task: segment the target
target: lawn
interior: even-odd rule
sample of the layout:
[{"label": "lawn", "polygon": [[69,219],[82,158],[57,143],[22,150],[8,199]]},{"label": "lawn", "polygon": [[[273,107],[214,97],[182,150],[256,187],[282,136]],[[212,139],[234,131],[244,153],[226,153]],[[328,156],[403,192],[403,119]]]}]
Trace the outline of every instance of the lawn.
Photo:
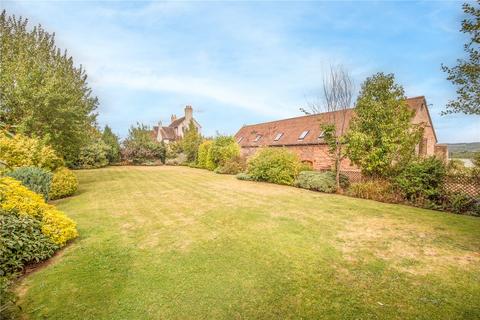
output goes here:
[{"label": "lawn", "polygon": [[290,187],[237,180],[233,177],[185,167],[110,167],[105,169],[77,171],[81,190],[73,197],[57,202],[58,207],[78,222],[80,237],[54,258],[51,263],[24,278],[17,288],[21,296],[20,304],[27,319],[341,319],[480,319],[480,218],[469,217],[334,195],[323,194]]}]

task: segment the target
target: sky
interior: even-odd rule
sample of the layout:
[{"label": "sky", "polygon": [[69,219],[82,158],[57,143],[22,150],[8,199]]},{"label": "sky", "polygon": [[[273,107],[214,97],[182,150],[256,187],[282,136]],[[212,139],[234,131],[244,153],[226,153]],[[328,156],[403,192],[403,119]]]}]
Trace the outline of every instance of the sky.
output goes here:
[{"label": "sky", "polygon": [[455,97],[455,89],[441,70],[441,63],[453,66],[457,58],[464,57],[463,46],[467,39],[459,30],[463,14],[459,1],[349,2],[198,2],[54,1],[0,1],[0,5],[9,13],[28,18],[31,24],[41,24],[48,32],[55,32],[57,45],[70,53],[77,65],[82,65],[87,71],[89,84],[99,99],[98,120],[100,126],[107,124],[123,138],[131,125],[139,122],[153,126],[160,121],[165,125],[169,124],[171,114],[183,115],[184,105],[192,105],[195,119],[201,124],[203,135],[234,134],[243,125],[303,115],[299,109],[319,99],[324,74],[332,66],[341,65],[350,72],[355,83],[357,94],[365,78],[378,72],[393,73],[409,97],[425,95],[440,143],[469,142],[480,141],[479,116],[456,115],[440,116],[447,102]]}]

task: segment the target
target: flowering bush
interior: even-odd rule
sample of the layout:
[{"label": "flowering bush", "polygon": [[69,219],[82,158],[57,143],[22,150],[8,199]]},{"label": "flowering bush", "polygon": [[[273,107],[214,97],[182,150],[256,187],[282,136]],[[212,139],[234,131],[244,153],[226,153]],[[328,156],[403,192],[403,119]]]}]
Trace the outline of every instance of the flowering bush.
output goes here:
[{"label": "flowering bush", "polygon": [[49,195],[52,200],[66,197],[70,196],[74,194],[78,188],[78,181],[76,175],[70,170],[64,167],[58,169],[54,172]]},{"label": "flowering bush", "polygon": [[78,235],[75,222],[69,218],[62,212],[56,209],[54,206],[47,204],[41,196],[23,186],[19,181],[9,177],[0,178],[0,209],[8,213],[16,213],[34,218],[41,222],[41,226],[42,232],[52,240],[56,244],[62,246],[69,240],[74,238]]},{"label": "flowering bush", "polygon": [[53,148],[34,138],[30,138],[20,134],[15,135],[11,137],[0,131],[0,159],[7,167],[14,168],[32,166],[43,168],[52,171],[64,164],[62,159],[57,156]]}]

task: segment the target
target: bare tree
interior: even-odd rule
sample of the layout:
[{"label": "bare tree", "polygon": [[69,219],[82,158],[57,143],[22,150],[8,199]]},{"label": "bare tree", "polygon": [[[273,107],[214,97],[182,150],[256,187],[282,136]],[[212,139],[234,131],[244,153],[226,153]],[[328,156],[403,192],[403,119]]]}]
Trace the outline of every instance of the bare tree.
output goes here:
[{"label": "bare tree", "polygon": [[337,190],[340,190],[340,173],[342,160],[346,157],[343,148],[345,138],[348,110],[352,107],[352,103],[355,86],[353,81],[350,75],[342,65],[331,66],[329,72],[325,73],[323,80],[323,96],[318,103],[308,103],[309,111],[302,109],[300,110],[307,114],[313,114],[326,113],[325,117],[320,124],[323,131],[323,140],[327,143],[330,154],[334,161],[334,168],[336,175],[336,182]]}]

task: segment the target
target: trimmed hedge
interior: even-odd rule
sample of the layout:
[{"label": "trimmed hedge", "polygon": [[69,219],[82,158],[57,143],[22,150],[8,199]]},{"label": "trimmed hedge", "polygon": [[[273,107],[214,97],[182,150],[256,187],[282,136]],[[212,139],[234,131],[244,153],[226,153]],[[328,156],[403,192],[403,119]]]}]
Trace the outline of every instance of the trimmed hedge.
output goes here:
[{"label": "trimmed hedge", "polygon": [[[300,173],[295,181],[295,186],[306,189],[329,193],[334,193],[336,190],[336,180],[335,173],[330,171],[325,172],[305,171],[300,172]],[[349,184],[348,177],[342,174],[340,176],[340,184],[342,188],[347,188]]]},{"label": "trimmed hedge", "polygon": [[55,171],[52,179],[50,191],[49,195],[52,200],[63,198],[73,195],[77,191],[78,187],[78,181],[75,173],[68,169],[64,167]]},{"label": "trimmed hedge", "polygon": [[11,177],[21,182],[25,186],[31,190],[43,196],[45,200],[49,200],[49,193],[51,186],[52,177],[52,173],[43,169],[35,167],[24,167],[16,169],[11,172],[7,173],[7,176]]},{"label": "trimmed hedge", "polygon": [[34,218],[41,222],[41,229],[43,234],[47,236],[56,244],[62,246],[68,241],[78,236],[76,228],[76,223],[60,211],[53,206],[46,203],[42,197],[34,192],[25,187],[18,181],[9,177],[2,177],[0,180],[0,209],[7,213],[16,213]]},{"label": "trimmed hedge", "polygon": [[284,148],[264,148],[256,153],[248,162],[246,173],[256,181],[262,181],[279,184],[289,185],[293,185],[295,179],[298,174],[301,163],[297,155],[294,153]]}]

